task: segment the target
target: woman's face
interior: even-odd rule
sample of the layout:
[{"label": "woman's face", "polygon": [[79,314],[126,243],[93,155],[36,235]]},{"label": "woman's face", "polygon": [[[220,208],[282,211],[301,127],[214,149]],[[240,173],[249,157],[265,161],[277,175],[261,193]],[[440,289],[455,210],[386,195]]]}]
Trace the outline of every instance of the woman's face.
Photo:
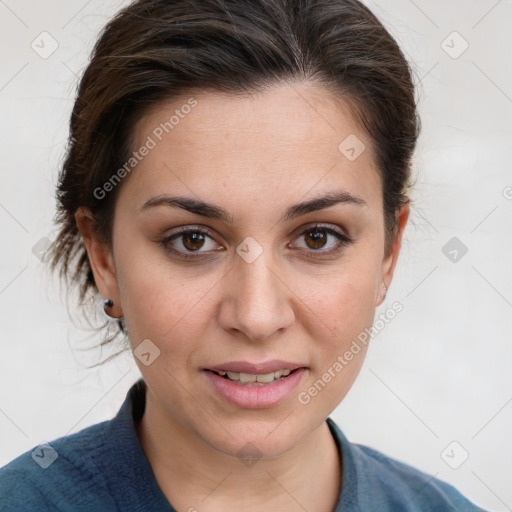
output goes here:
[{"label": "woman's face", "polygon": [[[268,458],[287,451],[323,422],[348,392],[363,362],[366,345],[360,342],[358,352],[352,342],[373,323],[375,310],[390,282],[408,212],[403,209],[398,240],[388,257],[384,253],[384,227],[381,183],[368,138],[343,105],[326,90],[303,83],[282,84],[264,93],[243,97],[202,92],[158,106],[134,127],[138,163],[122,183],[115,212],[112,267],[101,270],[94,262],[95,276],[103,296],[112,298],[124,316],[135,358],[161,417],[227,455],[235,455],[249,445]],[[303,368],[276,383],[243,387],[207,369],[230,369],[229,363],[263,364],[278,360],[277,369]],[[243,373],[254,374],[270,373],[247,367]],[[328,196],[339,201],[314,201]],[[353,358],[344,357],[351,350]]]}]

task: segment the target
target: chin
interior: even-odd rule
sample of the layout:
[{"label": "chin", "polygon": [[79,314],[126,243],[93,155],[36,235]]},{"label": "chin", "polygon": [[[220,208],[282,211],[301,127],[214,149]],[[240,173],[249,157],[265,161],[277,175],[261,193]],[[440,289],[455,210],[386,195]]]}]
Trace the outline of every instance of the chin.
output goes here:
[{"label": "chin", "polygon": [[230,421],[222,422],[223,427],[218,424],[211,425],[204,431],[200,425],[198,434],[214,449],[230,457],[256,459],[260,458],[271,459],[279,457],[295,447],[305,434],[304,427],[300,428],[291,421],[290,414],[284,422],[280,419],[270,420],[238,419],[234,418]]}]

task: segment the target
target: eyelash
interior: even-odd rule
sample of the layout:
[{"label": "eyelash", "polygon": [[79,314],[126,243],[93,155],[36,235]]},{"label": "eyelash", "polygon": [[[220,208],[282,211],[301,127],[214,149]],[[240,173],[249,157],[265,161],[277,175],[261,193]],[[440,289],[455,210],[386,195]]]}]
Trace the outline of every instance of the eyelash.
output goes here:
[{"label": "eyelash", "polygon": [[[205,259],[203,253],[199,252],[185,252],[171,248],[169,243],[189,233],[198,233],[202,235],[206,235],[210,238],[214,238],[208,229],[200,228],[191,229],[189,226],[184,228],[180,228],[178,232],[159,240],[158,243],[167,251],[179,256],[181,258],[188,260],[194,260]],[[302,231],[297,237],[297,239],[316,229],[320,229],[334,236],[338,239],[338,244],[335,248],[326,251],[310,249],[305,251],[316,255],[318,254],[322,256],[328,255],[330,256],[339,252],[344,246],[350,245],[355,241],[344,234],[333,229],[320,224],[315,224]],[[207,255],[211,256],[212,254]]]}]

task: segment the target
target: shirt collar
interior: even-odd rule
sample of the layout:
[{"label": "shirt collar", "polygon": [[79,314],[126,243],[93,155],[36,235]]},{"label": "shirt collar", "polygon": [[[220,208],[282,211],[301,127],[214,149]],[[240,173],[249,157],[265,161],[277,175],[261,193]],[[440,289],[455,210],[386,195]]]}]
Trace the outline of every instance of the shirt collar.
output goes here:
[{"label": "shirt collar", "polygon": [[108,465],[105,474],[115,475],[107,483],[110,491],[119,505],[120,510],[144,511],[155,510],[170,512],[176,512],[170,505],[157,483],[153,472],[140,443],[137,433],[136,425],[142,417],[145,406],[146,383],[141,378],[130,388],[122,405],[116,416],[110,421],[105,434],[106,443],[109,450]]}]

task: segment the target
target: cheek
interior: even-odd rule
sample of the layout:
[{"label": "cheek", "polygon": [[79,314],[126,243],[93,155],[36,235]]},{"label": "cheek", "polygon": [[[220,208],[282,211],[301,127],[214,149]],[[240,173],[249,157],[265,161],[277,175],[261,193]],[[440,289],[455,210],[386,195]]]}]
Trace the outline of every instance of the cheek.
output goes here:
[{"label": "cheek", "polygon": [[307,325],[308,336],[311,340],[310,350],[314,371],[309,380],[302,388],[297,398],[300,404],[307,406],[308,414],[319,417],[329,414],[343,399],[356,379],[364,360],[368,346],[367,330],[372,326],[375,312],[375,285],[377,274],[371,269],[362,264],[352,266],[329,277],[329,279],[315,280],[315,286],[310,282],[298,290],[297,294],[303,298],[305,306],[302,321],[303,325]]},{"label": "cheek", "polygon": [[[298,280],[296,291],[306,305],[307,317],[303,316],[303,323],[307,325],[308,335],[314,348],[310,352],[314,362],[315,373],[307,386],[315,386],[311,390],[312,396],[318,396],[315,407],[330,412],[343,399],[355,380],[363,363],[369,340],[367,333],[374,321],[376,284],[379,272],[378,259],[373,251],[354,251],[328,275],[314,276]],[[306,398],[310,397],[307,387]],[[304,322],[305,317],[309,319],[309,323]]]},{"label": "cheek", "polygon": [[[127,253],[121,258],[118,266],[120,270],[120,289],[124,317],[129,332],[131,347],[135,348],[143,339],[150,339],[158,346],[163,355],[171,349],[174,355],[184,351],[188,353],[193,352],[195,348],[191,340],[199,337],[204,328],[204,324],[214,313],[209,310],[211,303],[210,295],[220,277],[215,273],[202,272],[198,277],[198,271],[190,267],[183,269],[161,257],[155,257],[155,253],[141,254]],[[172,339],[172,346],[168,343]]]},{"label": "cheek", "polygon": [[300,276],[295,281],[294,291],[309,308],[312,316],[316,318],[318,323],[324,325],[324,329],[331,333],[330,337],[335,344],[349,335],[373,322],[373,318],[375,311],[375,296],[377,288],[378,267],[375,263],[366,261],[355,254],[351,261],[346,261],[327,273],[309,272],[308,277]]}]

